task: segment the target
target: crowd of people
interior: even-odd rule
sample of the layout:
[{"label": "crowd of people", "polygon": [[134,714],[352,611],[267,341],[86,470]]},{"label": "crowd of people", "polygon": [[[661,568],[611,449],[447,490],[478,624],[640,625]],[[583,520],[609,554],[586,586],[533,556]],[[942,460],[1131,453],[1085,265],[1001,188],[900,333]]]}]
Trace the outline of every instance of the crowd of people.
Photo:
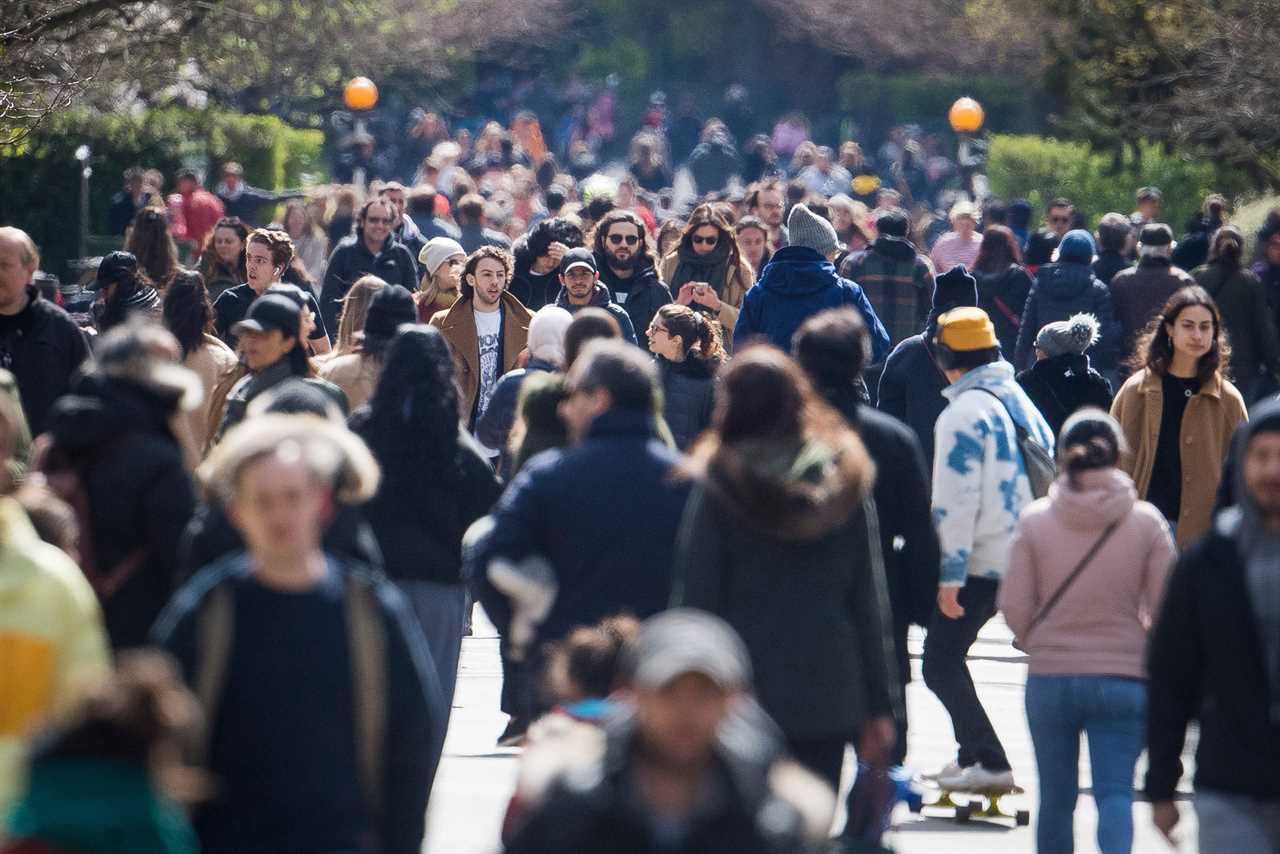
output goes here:
[{"label": "crowd of people", "polygon": [[524,746],[520,777],[502,832],[508,851],[817,851],[828,845],[847,747],[858,757],[840,850],[878,851],[892,800],[886,769],[908,761],[909,627],[924,628],[923,679],[951,717],[956,759],[927,778],[952,791],[1012,790],[1015,773],[966,663],[981,630],[1001,611],[1027,657],[1026,709],[1040,782],[1037,850],[1072,852],[1080,733],[1088,736],[1101,851],[1132,850],[1135,764],[1148,751],[1146,790],[1158,828],[1172,835],[1187,724],[1200,722],[1195,794],[1202,851],[1280,851],[1275,778],[1280,681],[1280,334],[1280,214],[1259,234],[1256,263],[1218,195],[1182,241],[1160,219],[1160,191],[1140,189],[1134,214],[1106,213],[1092,230],[1068,199],[1052,200],[1038,229],[1026,200],[958,199],[942,216],[916,140],[901,132],[882,149],[890,185],[868,183],[857,144],[824,151],[792,115],[741,153],[724,121],[708,120],[688,160],[698,198],[674,209],[669,135],[658,121],[636,136],[627,174],[562,172],[528,123],[482,135],[470,160],[441,140],[412,181],[326,188],[299,198],[252,189],[232,163],[215,195],[184,171],[169,199],[145,173],[131,170],[111,215],[125,237],[85,284],[95,301],[85,329],[34,284],[40,251],[19,227],[0,227],[0,700],[0,801],[11,851],[95,850],[103,838],[139,840],[110,850],[416,852],[453,702],[462,641],[477,601],[502,635],[504,744]]}]

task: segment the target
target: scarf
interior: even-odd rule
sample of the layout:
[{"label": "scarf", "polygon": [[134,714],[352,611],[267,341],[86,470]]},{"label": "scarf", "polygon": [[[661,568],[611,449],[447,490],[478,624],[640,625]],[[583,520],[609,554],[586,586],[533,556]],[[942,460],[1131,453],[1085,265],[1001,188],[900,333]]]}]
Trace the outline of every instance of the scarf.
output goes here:
[{"label": "scarf", "polygon": [[712,252],[704,255],[698,255],[690,243],[682,240],[677,249],[678,263],[669,286],[673,294],[677,294],[681,286],[688,282],[705,282],[711,285],[717,295],[723,298],[729,273],[729,258],[731,247],[728,239],[721,238]]}]

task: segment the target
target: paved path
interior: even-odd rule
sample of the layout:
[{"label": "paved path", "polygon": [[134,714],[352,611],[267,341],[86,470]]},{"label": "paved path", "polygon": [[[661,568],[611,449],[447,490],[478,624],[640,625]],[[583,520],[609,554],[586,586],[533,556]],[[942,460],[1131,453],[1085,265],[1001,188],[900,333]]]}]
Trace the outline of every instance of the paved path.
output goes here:
[{"label": "paved path", "polygon": [[[445,752],[428,815],[426,854],[490,854],[499,850],[500,821],[514,783],[518,750],[493,747],[507,720],[497,709],[501,683],[497,637],[477,609],[476,636],[464,641],[457,693]],[[1026,667],[1009,644],[1009,630],[998,620],[989,625],[975,646],[971,665],[982,698],[1005,745],[1019,783],[1027,789],[1027,795],[1011,800],[1007,806],[1030,809],[1034,823],[1030,829],[979,823],[962,827],[947,819],[914,816],[900,806],[889,842],[897,852],[972,852],[976,854],[1035,851],[1034,820],[1038,782],[1022,704]],[[920,636],[912,636],[917,681],[907,688],[908,705],[912,723],[909,760],[916,770],[933,770],[954,757],[951,727],[942,707],[919,679]],[[1172,850],[1150,825],[1150,810],[1142,802],[1135,806],[1135,854],[1163,854]],[[1096,814],[1091,796],[1081,796],[1076,813],[1076,852],[1094,854],[1098,851],[1094,838]],[[1184,806],[1182,853],[1194,854],[1194,818]],[[1088,785],[1087,749],[1082,748],[1082,788]]]}]

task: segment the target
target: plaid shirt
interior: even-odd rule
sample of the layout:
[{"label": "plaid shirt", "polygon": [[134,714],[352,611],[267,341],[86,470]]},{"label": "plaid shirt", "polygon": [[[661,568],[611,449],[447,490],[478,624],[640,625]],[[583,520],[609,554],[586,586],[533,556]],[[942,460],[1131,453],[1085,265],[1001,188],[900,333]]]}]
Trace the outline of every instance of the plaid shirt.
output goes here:
[{"label": "plaid shirt", "polygon": [[[931,304],[934,272],[931,262],[924,256],[914,252],[910,259],[898,259],[883,251],[878,251],[874,243],[871,248],[852,255],[842,264],[841,274],[861,286],[889,334],[892,346],[922,331]],[[894,241],[900,246],[911,246],[904,241]]]}]

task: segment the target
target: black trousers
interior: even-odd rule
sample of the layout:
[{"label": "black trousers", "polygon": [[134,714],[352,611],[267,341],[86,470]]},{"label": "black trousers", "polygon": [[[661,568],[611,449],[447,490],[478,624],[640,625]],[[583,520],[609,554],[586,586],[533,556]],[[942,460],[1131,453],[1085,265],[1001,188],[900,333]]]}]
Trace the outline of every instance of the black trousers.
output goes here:
[{"label": "black trousers", "polygon": [[987,771],[1007,771],[1010,766],[1002,745],[978,697],[967,663],[967,655],[983,626],[995,615],[998,581],[970,577],[960,591],[958,599],[966,614],[954,621],[935,609],[924,645],[923,674],[925,684],[941,701],[951,718],[956,739],[959,745],[958,762],[963,768],[980,762]]}]

